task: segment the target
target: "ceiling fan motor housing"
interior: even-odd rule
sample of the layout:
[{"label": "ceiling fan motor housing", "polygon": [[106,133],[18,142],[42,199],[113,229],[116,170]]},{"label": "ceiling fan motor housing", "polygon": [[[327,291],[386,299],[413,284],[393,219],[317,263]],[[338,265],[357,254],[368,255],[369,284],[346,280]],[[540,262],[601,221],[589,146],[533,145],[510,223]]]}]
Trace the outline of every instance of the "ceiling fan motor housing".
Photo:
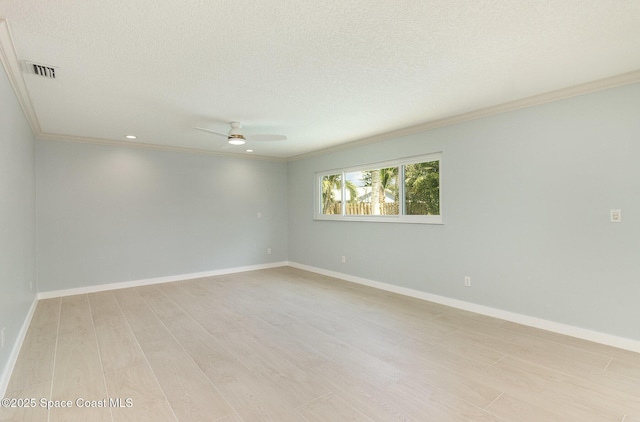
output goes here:
[{"label": "ceiling fan motor housing", "polygon": [[243,145],[246,141],[240,130],[242,126],[239,122],[230,122],[231,128],[228,137],[228,143],[235,145]]}]

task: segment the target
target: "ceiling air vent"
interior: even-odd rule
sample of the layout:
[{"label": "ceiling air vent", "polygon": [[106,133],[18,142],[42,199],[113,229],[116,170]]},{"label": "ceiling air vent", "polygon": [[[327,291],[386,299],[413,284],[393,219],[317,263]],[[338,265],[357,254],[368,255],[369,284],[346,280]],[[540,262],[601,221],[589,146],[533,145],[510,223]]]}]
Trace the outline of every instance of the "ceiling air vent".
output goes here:
[{"label": "ceiling air vent", "polygon": [[31,62],[25,61],[24,64],[24,70],[28,73],[47,78],[52,79],[56,79],[56,67],[47,65],[39,64]]}]

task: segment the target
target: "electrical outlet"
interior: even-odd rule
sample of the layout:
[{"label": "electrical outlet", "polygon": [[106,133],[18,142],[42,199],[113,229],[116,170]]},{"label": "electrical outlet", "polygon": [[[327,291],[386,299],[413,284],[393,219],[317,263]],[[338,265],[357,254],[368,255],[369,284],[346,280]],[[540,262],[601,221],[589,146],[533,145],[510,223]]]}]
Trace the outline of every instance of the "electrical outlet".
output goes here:
[{"label": "electrical outlet", "polygon": [[464,279],[464,285],[467,287],[471,287],[471,277],[469,276],[465,276]]},{"label": "electrical outlet", "polygon": [[272,250],[271,248],[267,248],[267,254],[270,255],[272,254]]},{"label": "electrical outlet", "polygon": [[30,291],[33,292],[33,281],[30,281]]},{"label": "electrical outlet", "polygon": [[3,327],[0,332],[0,348],[3,349],[4,349],[5,343],[5,331],[6,331],[5,327]]},{"label": "electrical outlet", "polygon": [[257,213],[257,218],[260,219],[262,218],[262,213],[260,212]]},{"label": "electrical outlet", "polygon": [[341,261],[343,264],[346,263],[346,256],[341,256]]}]

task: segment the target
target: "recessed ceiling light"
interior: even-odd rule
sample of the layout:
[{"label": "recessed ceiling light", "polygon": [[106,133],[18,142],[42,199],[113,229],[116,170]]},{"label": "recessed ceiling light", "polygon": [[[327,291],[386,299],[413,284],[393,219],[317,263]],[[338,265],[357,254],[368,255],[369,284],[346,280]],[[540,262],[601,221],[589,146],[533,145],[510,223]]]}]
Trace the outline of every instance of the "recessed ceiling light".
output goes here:
[{"label": "recessed ceiling light", "polygon": [[134,135],[126,135],[125,138],[130,139],[135,139],[138,138]]},{"label": "recessed ceiling light", "polygon": [[246,152],[252,152],[255,150],[251,149],[247,149]]}]

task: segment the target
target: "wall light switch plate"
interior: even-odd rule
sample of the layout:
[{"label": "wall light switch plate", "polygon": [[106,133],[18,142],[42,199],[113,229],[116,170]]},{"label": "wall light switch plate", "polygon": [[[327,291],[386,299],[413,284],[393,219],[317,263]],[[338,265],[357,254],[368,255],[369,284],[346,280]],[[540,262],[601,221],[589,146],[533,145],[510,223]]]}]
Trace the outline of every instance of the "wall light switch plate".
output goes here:
[{"label": "wall light switch plate", "polygon": [[610,221],[614,223],[620,223],[622,222],[621,211],[620,209],[611,209],[610,212]]}]

